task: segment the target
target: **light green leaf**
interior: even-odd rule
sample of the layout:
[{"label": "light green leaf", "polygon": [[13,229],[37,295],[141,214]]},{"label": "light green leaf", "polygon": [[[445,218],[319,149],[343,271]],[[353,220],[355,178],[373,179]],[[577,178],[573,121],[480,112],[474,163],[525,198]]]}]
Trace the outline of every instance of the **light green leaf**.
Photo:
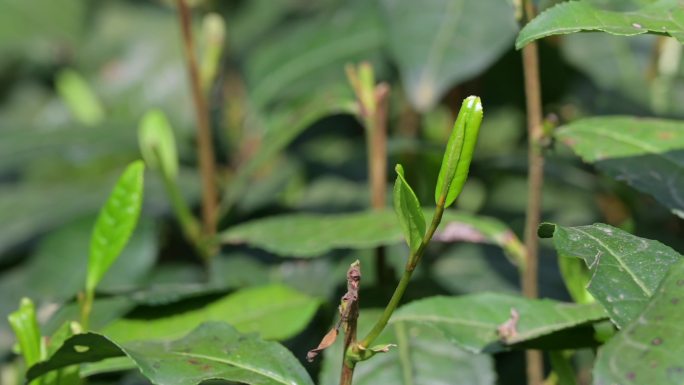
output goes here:
[{"label": "light green leaf", "polygon": [[149,318],[125,318],[115,322],[104,329],[103,334],[115,341],[122,342],[134,340],[173,339],[181,337],[204,322],[211,321],[221,321],[228,322],[241,332],[245,333],[256,332],[266,339],[282,340],[292,337],[304,329],[313,317],[320,304],[319,300],[308,296],[282,285],[266,286],[244,289],[219,299],[201,308],[163,317]]},{"label": "light green leaf", "polygon": [[397,174],[397,177],[394,185],[393,196],[394,207],[406,241],[410,249],[415,252],[420,246],[425,235],[426,229],[425,217],[419,201],[414,192],[404,177],[404,171],[402,166],[398,164],[395,169]]},{"label": "light green leaf", "polygon": [[[402,323],[431,326],[442,332],[446,338],[460,347],[476,353],[486,352],[491,353],[503,351],[517,344],[528,344],[550,348],[564,348],[568,345],[578,346],[595,344],[592,327],[582,332],[581,327],[607,318],[607,314],[599,304],[571,304],[548,300],[533,300],[510,295],[485,293],[453,297],[432,297],[410,303],[397,310],[389,322],[393,325]],[[509,320],[511,324],[507,336],[499,336],[497,332],[499,327]],[[553,333],[571,333],[572,338],[554,338]],[[514,311],[520,316],[518,320],[511,319]]]},{"label": "light green leaf", "polygon": [[554,246],[561,257],[574,257],[583,259],[590,270],[592,277],[588,287],[589,292],[607,309],[612,320],[621,328],[636,318],[647,304],[671,265],[681,260],[682,256],[672,249],[656,241],[639,238],[621,230],[604,224],[596,224],[589,226],[567,227],[551,224],[543,224],[539,230],[540,237],[553,237]]},{"label": "light green leaf", "polygon": [[669,35],[684,43],[684,10],[678,0],[659,0],[637,11],[629,12],[619,12],[604,10],[591,5],[587,0],[577,1],[563,2],[541,13],[521,30],[516,41],[516,47],[520,49],[531,41],[552,35],[575,33],[582,31],[601,31],[616,35],[631,36],[648,33]]},{"label": "light green leaf", "polygon": [[99,124],[105,119],[105,112],[98,98],[86,81],[79,73],[72,69],[66,69],[58,73],[56,80],[56,88],[62,100],[67,106],[78,122],[88,126],[94,126]]},{"label": "light green leaf", "polygon": [[684,376],[684,369],[682,365],[684,354],[684,330],[681,326],[684,322],[684,313],[681,309],[684,298],[684,259],[673,265],[642,312],[604,346],[600,349],[594,370],[595,384],[639,384],[682,385]]},{"label": "light green leaf", "polygon": [[80,334],[70,338],[49,360],[33,366],[26,377],[30,380],[48,371],[79,363],[94,362],[113,357],[128,356],[135,362],[142,374],[153,383],[168,385],[193,385],[212,379],[262,385],[314,385],[307,372],[289,351],[278,343],[263,340],[253,335],[243,335],[227,323],[205,323],[183,338],[172,342],[158,342],[140,341],[121,344],[116,343],[99,334],[91,333]]},{"label": "light green leaf", "polygon": [[36,310],[32,301],[27,298],[22,298],[19,309],[9,315],[8,320],[18,342],[21,354],[27,367],[34,364],[42,359],[41,348],[41,334],[36,315]]},{"label": "light green leaf", "polygon": [[155,110],[150,111],[144,115],[140,123],[138,134],[140,149],[146,164],[152,169],[160,169],[165,178],[175,180],[178,174],[178,158],[173,130],[165,114],[160,110]]},{"label": "light green leaf", "polygon": [[129,165],[115,186],[109,198],[100,212],[91,237],[90,250],[86,283],[86,290],[92,292],[119,255],[129,239],[136,225],[139,216],[143,198],[143,177],[144,165],[140,160]]},{"label": "light green leaf", "polygon": [[684,156],[682,152],[684,145],[684,123],[677,121],[616,116],[583,119],[559,128],[556,133],[557,138],[572,148],[584,161],[595,164],[598,168],[617,180],[621,180],[641,191],[650,194],[680,217],[684,217]]},{"label": "light green leaf", "polygon": [[[444,339],[439,332],[427,326],[398,324],[388,326],[376,341],[378,345],[390,343],[398,345],[390,348],[389,352],[377,354],[372,358],[357,365],[354,376],[354,384],[359,385],[392,384],[439,384],[462,385],[492,385],[496,383],[496,375],[493,364],[493,360],[490,356],[470,353],[458,348]],[[338,338],[334,345],[324,351],[324,359],[319,380],[320,385],[338,385],[342,359],[342,339]],[[363,309],[359,318],[358,330],[361,335],[367,334],[382,311],[378,309]]]},{"label": "light green leaf", "polygon": [[440,200],[444,199],[444,207],[449,207],[455,200],[462,190],[467,178],[470,165],[477,140],[480,127],[483,117],[482,103],[479,97],[471,96],[464,100],[453,128],[446,147],[441,165],[435,190],[435,201],[439,206]]},{"label": "light green leaf", "polygon": [[509,2],[498,0],[424,0],[419,2],[412,0],[384,0],[380,2],[387,30],[387,36],[390,52],[399,68],[403,82],[412,105],[423,113],[433,108],[447,90],[454,85],[477,75],[499,58],[510,46],[518,29],[513,9]]},{"label": "light green leaf", "polygon": [[558,260],[558,266],[565,285],[568,292],[573,300],[578,303],[590,303],[594,301],[593,296],[588,292],[587,288],[591,280],[591,275],[588,268],[584,262],[576,258],[559,255]]},{"label": "light green leaf", "polygon": [[[245,243],[268,251],[281,256],[314,257],[339,248],[364,249],[401,242],[403,233],[395,213],[391,210],[335,214],[291,214],[255,220],[234,226],[218,235],[221,242],[233,244]],[[456,212],[446,211],[434,239],[447,242],[464,241],[496,244],[515,255],[520,253],[520,242],[512,232],[502,223],[495,219]]]}]

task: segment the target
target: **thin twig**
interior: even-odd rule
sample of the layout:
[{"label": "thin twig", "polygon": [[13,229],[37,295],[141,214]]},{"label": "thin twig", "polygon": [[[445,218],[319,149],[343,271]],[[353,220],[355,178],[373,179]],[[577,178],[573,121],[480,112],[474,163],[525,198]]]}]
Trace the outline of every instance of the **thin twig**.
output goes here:
[{"label": "thin twig", "polygon": [[[526,261],[522,283],[523,293],[526,297],[533,298],[538,297],[538,244],[537,229],[540,224],[542,196],[544,160],[541,142],[543,137],[541,93],[537,44],[533,42],[524,47],[522,52],[527,112],[528,147],[528,190],[524,239],[526,250]],[[527,369],[528,385],[541,385],[543,381],[543,362],[541,352],[528,350],[526,355],[527,359]],[[536,14],[532,0],[525,0],[524,4],[525,8],[524,12],[527,23],[533,19]]]},{"label": "thin twig", "polygon": [[196,115],[198,133],[197,142],[198,154],[202,183],[202,215],[205,235],[214,235],[216,231],[217,215],[217,195],[215,179],[215,159],[207,103],[202,87],[192,35],[191,27],[190,12],[185,0],[177,0],[179,19],[182,34],[184,50]]},{"label": "thin twig", "polygon": [[359,314],[359,288],[361,276],[360,265],[357,261],[351,265],[347,273],[347,292],[342,300],[345,311],[341,314],[343,327],[345,335],[343,353],[344,351],[340,381],[340,385],[351,385],[356,364],[356,360],[350,360],[347,351],[355,348],[357,336],[357,322]]}]

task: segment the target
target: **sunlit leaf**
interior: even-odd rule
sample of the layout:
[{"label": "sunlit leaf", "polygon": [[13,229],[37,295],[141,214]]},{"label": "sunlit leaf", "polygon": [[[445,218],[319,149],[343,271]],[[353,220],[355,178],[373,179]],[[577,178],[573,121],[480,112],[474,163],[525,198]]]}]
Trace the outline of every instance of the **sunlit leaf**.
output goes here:
[{"label": "sunlit leaf", "polygon": [[114,188],[109,198],[100,212],[91,238],[86,289],[92,292],[119,255],[129,239],[137,223],[143,199],[143,176],[144,166],[142,162],[136,161],[126,169]]},{"label": "sunlit leaf", "polygon": [[516,41],[516,47],[520,48],[532,41],[548,36],[553,35],[574,33],[582,31],[601,31],[616,35],[630,36],[648,33],[665,34],[676,38],[684,43],[684,10],[678,0],[659,0],[637,11],[627,12],[618,12],[600,9],[594,6],[586,0],[578,1],[563,2],[543,12],[521,30]]}]

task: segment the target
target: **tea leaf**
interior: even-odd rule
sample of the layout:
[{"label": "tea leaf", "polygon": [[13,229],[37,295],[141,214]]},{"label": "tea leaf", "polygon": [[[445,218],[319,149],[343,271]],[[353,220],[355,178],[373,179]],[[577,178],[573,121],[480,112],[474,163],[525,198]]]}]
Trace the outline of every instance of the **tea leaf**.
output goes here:
[{"label": "tea leaf", "polygon": [[[496,374],[493,360],[491,356],[471,353],[461,349],[444,339],[440,333],[429,326],[398,324],[388,326],[378,339],[377,344],[392,343],[398,345],[387,352],[377,354],[370,359],[358,365],[354,375],[354,384],[359,385],[386,384],[439,384],[462,385],[492,385],[496,383]],[[319,380],[320,385],[339,385],[340,362],[342,362],[342,341],[338,341],[324,352],[324,358]],[[381,313],[380,309],[363,309],[359,317],[358,332],[364,336],[372,327],[374,322]]]},{"label": "tea leaf", "polygon": [[140,123],[138,133],[140,149],[146,164],[152,169],[159,168],[166,179],[167,178],[173,180],[178,176],[178,158],[174,134],[166,115],[160,110],[151,110],[145,114]]},{"label": "tea leaf", "polygon": [[204,322],[211,321],[226,321],[242,333],[257,332],[264,338],[282,340],[292,337],[304,329],[314,315],[320,304],[318,300],[281,285],[273,285],[244,289],[221,298],[201,308],[163,317],[151,318],[125,318],[117,321],[105,328],[102,333],[118,342],[149,339],[172,339],[181,337]]},{"label": "tea leaf", "polygon": [[406,241],[412,251],[416,251],[420,246],[426,231],[426,225],[423,211],[418,200],[414,192],[404,177],[404,171],[402,166],[398,164],[395,169],[397,174],[393,194],[394,207]]},{"label": "tea leaf", "polygon": [[103,277],[106,272],[116,259],[128,241],[136,225],[139,216],[143,198],[143,176],[144,166],[141,161],[137,161],[128,166],[114,188],[109,198],[101,210],[96,222],[91,239],[87,278],[86,279],[86,290],[92,292]]},{"label": "tea leaf", "polygon": [[435,193],[435,201],[439,206],[440,200],[444,199],[444,207],[449,207],[459,195],[467,178],[469,169],[483,116],[482,104],[480,98],[471,96],[464,100],[447,144],[438,177]]},{"label": "tea leaf", "polygon": [[650,194],[680,217],[684,217],[684,158],[683,154],[684,142],[684,125],[679,121],[616,116],[582,119],[560,128],[556,131],[556,137],[567,145],[586,162],[592,163],[612,177],[625,182],[640,191]]},{"label": "tea leaf", "polygon": [[[442,332],[446,338],[460,347],[476,353],[486,352],[491,353],[502,351],[519,344],[529,344],[524,346],[544,346],[548,348],[560,348],[565,345],[581,346],[596,344],[593,340],[593,328],[588,328],[584,334],[581,330],[581,326],[605,319],[607,315],[599,304],[571,304],[548,300],[535,300],[509,295],[490,293],[482,293],[455,297],[437,296],[416,301],[403,306],[396,311],[391,319],[390,324],[424,325],[433,327]],[[511,324],[506,336],[498,336],[497,329],[511,319],[513,310],[519,317]],[[574,337],[553,339],[553,333],[570,333]]]},{"label": "tea leaf", "polygon": [[493,0],[481,0],[477,1],[465,0],[425,0],[418,2],[411,0],[382,0],[380,4],[386,26],[389,51],[397,65],[410,102],[419,111],[426,112],[434,107],[445,93],[453,86],[477,75],[489,66],[509,49],[518,28],[511,5],[507,1]]},{"label": "tea leaf", "polygon": [[681,309],[684,298],[684,260],[679,259],[671,268],[641,313],[600,349],[594,370],[595,383],[616,384],[634,383],[645,384],[680,385],[684,376],[684,369],[682,365],[684,354],[684,330],[681,326],[684,322],[684,313]]},{"label": "tea leaf", "polygon": [[27,298],[22,298],[19,309],[9,315],[8,320],[16,337],[22,355],[27,366],[32,365],[41,360],[41,334],[36,315],[36,310],[32,301]]},{"label": "tea leaf", "polygon": [[[255,220],[234,226],[218,235],[221,242],[233,244],[246,244],[264,249],[280,256],[315,257],[335,249],[343,248],[362,249],[397,243],[401,242],[403,233],[395,213],[391,210],[335,214],[290,214]],[[496,219],[457,212],[446,211],[434,239],[445,242],[466,241],[480,243],[489,243],[498,245],[514,255],[520,254],[521,244],[515,235],[502,223]]]},{"label": "tea leaf", "polygon": [[600,31],[623,36],[631,36],[648,33],[669,35],[684,43],[684,10],[678,0],[659,0],[637,11],[629,12],[619,12],[603,10],[592,5],[586,0],[561,3],[541,13],[521,30],[516,41],[516,48],[521,48],[532,41],[548,36],[553,35],[574,33],[582,31]]},{"label": "tea leaf", "polygon": [[541,226],[539,232],[541,237],[553,237],[554,246],[561,257],[574,257],[583,259],[590,270],[591,274],[588,290],[608,311],[611,318],[619,327],[623,327],[636,318],[647,304],[671,265],[681,260],[682,256],[672,249],[656,241],[640,238],[619,229],[603,224],[595,224],[590,226],[566,227],[547,223]]},{"label": "tea leaf", "polygon": [[134,361],[143,375],[153,383],[169,385],[181,385],[198,384],[204,381],[213,379],[251,384],[276,385],[314,385],[307,372],[288,350],[276,342],[265,341],[254,335],[243,335],[230,325],[211,321],[202,325],[183,338],[169,342],[141,341],[119,344],[101,335],[93,333],[78,334],[68,339],[60,349],[48,360],[31,367],[27,375],[29,381],[49,371],[75,364],[100,361],[107,358],[118,357],[126,355]]}]

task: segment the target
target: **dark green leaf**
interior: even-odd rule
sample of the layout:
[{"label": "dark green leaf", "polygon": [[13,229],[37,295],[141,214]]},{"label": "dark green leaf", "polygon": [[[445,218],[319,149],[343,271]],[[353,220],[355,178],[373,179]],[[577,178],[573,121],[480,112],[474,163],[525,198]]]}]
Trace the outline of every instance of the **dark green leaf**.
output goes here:
[{"label": "dark green leaf", "polygon": [[92,292],[119,255],[129,239],[137,223],[143,198],[143,176],[144,166],[142,162],[136,161],[126,169],[114,188],[109,198],[100,212],[94,228],[91,240],[88,267],[88,272],[86,280],[86,290]]},{"label": "dark green leaf", "polygon": [[[496,377],[491,356],[469,353],[446,341],[440,333],[427,326],[398,324],[388,326],[375,343],[379,345],[390,343],[398,345],[385,353],[379,353],[367,361],[358,364],[355,371],[354,384],[358,385],[385,384],[439,384],[462,385],[491,385],[495,383]],[[338,385],[342,359],[342,350],[341,337],[335,344],[325,351],[323,365],[319,380],[320,385]],[[364,336],[371,328],[374,322],[381,313],[379,309],[363,309],[359,319],[358,332]]]},{"label": "dark green leaf", "polygon": [[640,314],[627,325],[600,350],[594,370],[595,384],[639,384],[682,385],[684,377],[684,367],[682,357],[684,357],[684,312],[681,307],[684,302],[684,259],[674,264],[653,295],[649,302]]},{"label": "dark green leaf", "polygon": [[557,130],[556,136],[586,161],[594,164],[609,175],[653,196],[679,216],[684,216],[684,155],[682,149],[684,145],[684,124],[678,121],[673,121],[627,117],[599,117],[579,120]]},{"label": "dark green leaf", "polygon": [[512,6],[505,1],[495,0],[481,0],[477,1],[463,0],[426,0],[418,2],[411,0],[382,0],[381,3],[387,28],[390,52],[397,63],[411,102],[421,113],[431,109],[452,86],[479,74],[503,54],[510,46],[518,29]]},{"label": "dark green leaf", "polygon": [[183,385],[198,384],[206,380],[213,379],[263,385],[314,385],[306,371],[287,349],[277,343],[262,340],[255,336],[241,334],[228,324],[220,323],[205,323],[184,338],[171,342],[160,342],[140,341],[123,344],[118,344],[101,335],[93,333],[80,334],[68,339],[62,347],[47,361],[33,366],[26,377],[31,380],[48,371],[79,363],[94,362],[109,358],[127,355],[134,360],[140,370],[152,383],[168,385]]},{"label": "dark green leaf", "polygon": [[[552,337],[553,333],[568,332],[575,328],[605,319],[607,315],[599,304],[589,304],[583,305],[563,303],[550,300],[534,300],[503,294],[484,293],[453,297],[433,297],[413,302],[403,306],[397,310],[390,321],[392,325],[402,323],[431,326],[441,331],[448,340],[467,350],[475,352],[499,352],[517,344],[545,344],[542,339]],[[498,328],[508,321],[511,325],[505,336],[498,336]],[[590,339],[582,341],[578,340],[559,341],[563,344],[574,344],[591,343]],[[517,321],[513,318],[513,311],[520,316]],[[560,348],[561,346],[546,345],[546,347]],[[589,328],[592,336],[593,329]]]},{"label": "dark green leaf", "polygon": [[[390,210],[337,214],[292,214],[256,220],[235,226],[219,235],[222,242],[238,244],[245,243],[282,256],[311,257],[318,256],[334,249],[343,248],[361,249],[402,242],[402,230],[396,219],[396,214]],[[479,242],[496,244],[516,255],[520,250],[520,243],[512,232],[502,223],[495,219],[447,211],[434,239],[447,242],[462,241]]]},{"label": "dark green leaf", "polygon": [[671,265],[681,260],[682,256],[672,249],[656,241],[639,238],[621,230],[604,224],[597,224],[590,226],[566,227],[550,224],[543,224],[538,231],[542,237],[553,237],[554,246],[561,257],[574,257],[583,259],[590,270],[592,277],[588,287],[589,292],[608,310],[611,318],[619,327],[623,327],[636,318],[647,304]]},{"label": "dark green leaf", "polygon": [[483,111],[480,97],[470,96],[464,100],[453,128],[446,147],[441,165],[435,190],[435,201],[438,206],[443,198],[444,207],[449,207],[456,199],[462,190],[467,178],[469,169],[483,116]]},{"label": "dark green leaf", "polygon": [[548,36],[553,35],[574,33],[582,31],[601,31],[616,35],[630,36],[648,33],[665,34],[676,38],[684,43],[684,10],[678,0],[659,0],[637,11],[631,12],[618,12],[599,9],[585,0],[561,3],[543,12],[523,28],[520,32],[516,41],[516,47],[521,48],[530,42]]},{"label": "dark green leaf", "polygon": [[320,303],[318,299],[313,298],[281,285],[270,285],[241,290],[217,300],[202,308],[164,317],[152,318],[125,318],[115,322],[102,331],[106,336],[118,342],[151,339],[173,339],[181,337],[204,322],[211,321],[226,321],[243,333],[258,332],[263,338],[280,340],[290,338],[304,329],[314,315]]},{"label": "dark green leaf", "polygon": [[425,217],[419,201],[414,192],[404,177],[404,171],[402,166],[398,164],[395,169],[397,174],[393,192],[393,199],[394,207],[406,241],[410,249],[415,252],[420,246],[425,235],[426,229]]}]

